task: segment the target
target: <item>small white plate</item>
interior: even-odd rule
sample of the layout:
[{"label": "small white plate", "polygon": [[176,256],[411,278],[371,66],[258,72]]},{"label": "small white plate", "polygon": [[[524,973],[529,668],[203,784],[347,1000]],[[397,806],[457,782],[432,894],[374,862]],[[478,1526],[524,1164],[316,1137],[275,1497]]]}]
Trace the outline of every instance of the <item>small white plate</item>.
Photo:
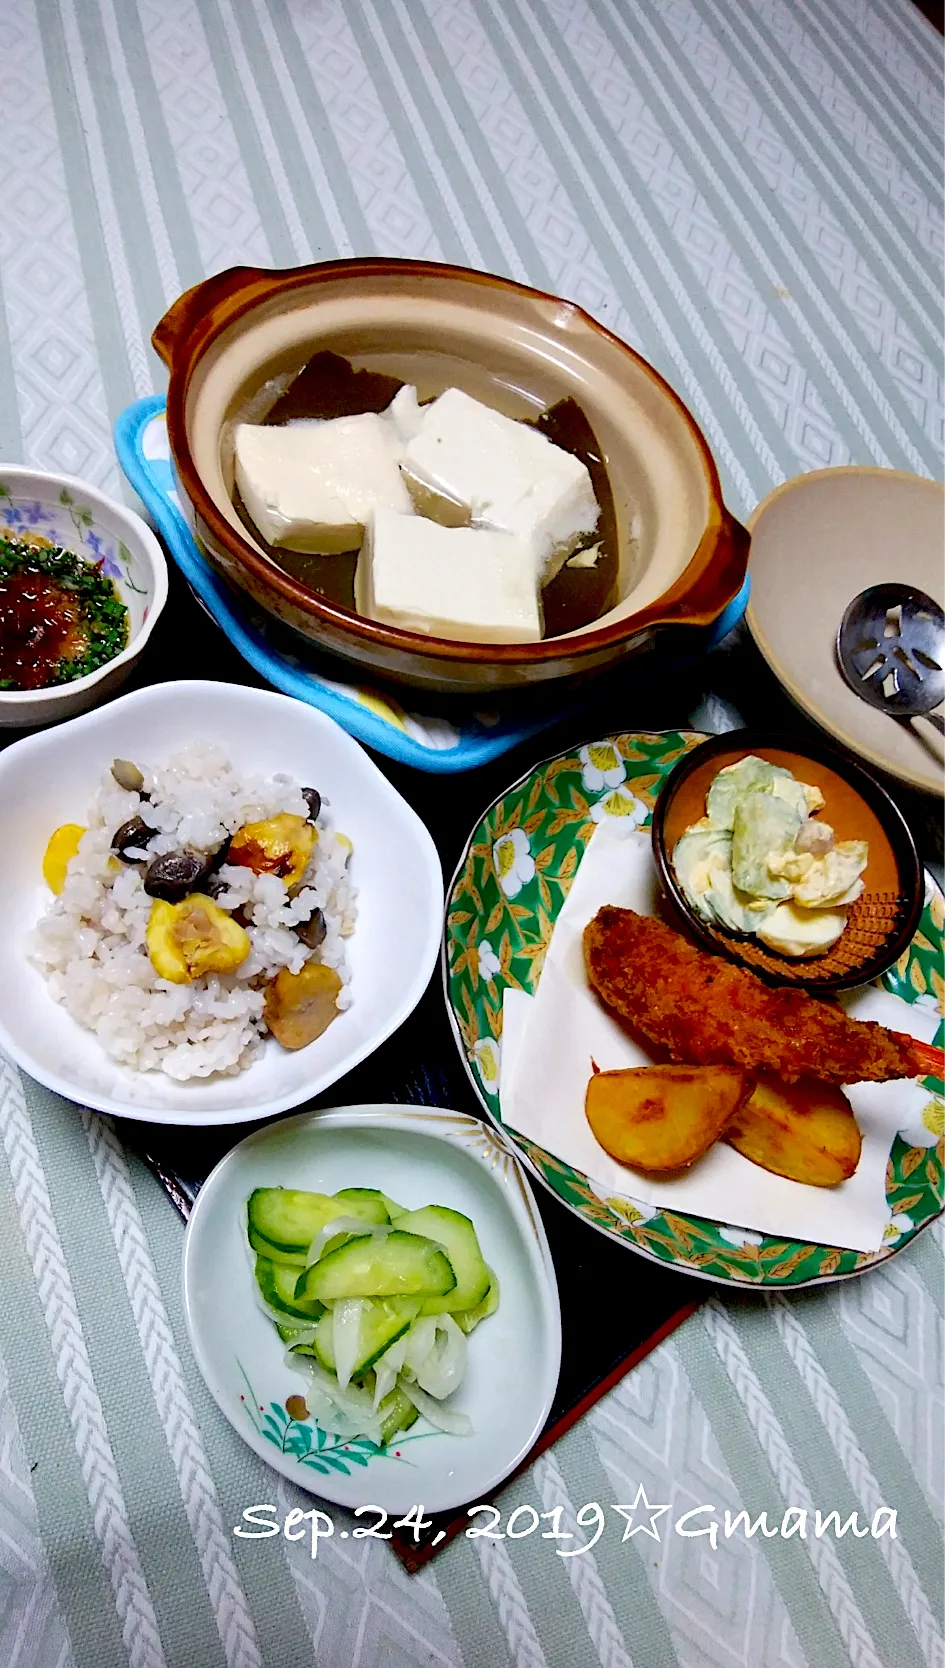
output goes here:
[{"label": "small white plate", "polygon": [[[422,997],[436,962],[442,923],[443,887],[440,860],[426,827],[363,750],[338,724],[313,708],[279,694],[222,683],[181,681],[148,687],[58,727],[17,742],[0,753],[0,920],[4,921],[5,975],[0,981],[0,1045],[27,1073],[67,1098],[104,1112],[166,1124],[199,1125],[257,1120],[303,1104],[338,1081],[396,1030]],[[93,1032],[84,1028],[51,998],[45,979],[28,960],[24,942],[50,900],[40,867],[50,834],[60,823],[84,823],[89,803],[114,757],[161,763],[190,742],[218,742],[238,771],[267,774],[283,771],[329,800],[335,827],[353,840],[350,880],[357,891],[358,922],[348,945],[353,1004],[308,1048],[288,1052],[268,1037],[248,1068],[238,1074],[178,1082],[158,1071],[136,1072],[112,1061]]]},{"label": "small white plate", "polygon": [[[201,1189],[184,1238],[183,1291],[187,1326],[198,1367],[223,1413],[256,1454],[300,1487],[349,1509],[374,1503],[393,1517],[419,1504],[430,1514],[484,1499],[527,1455],[545,1424],[557,1386],[561,1352],[561,1325],[556,1280],[543,1226],[523,1171],[500,1137],[474,1118],[448,1110],[373,1104],[287,1118],[245,1139],[222,1160]],[[475,1433],[462,1438],[436,1431],[423,1418],[385,1450],[324,1435],[309,1421],[289,1420],[285,1399],[306,1393],[305,1375],[286,1366],[284,1345],[254,1299],[252,1267],[245,1235],[245,1202],[254,1187],[281,1185],[330,1193],[351,1186],[377,1187],[408,1207],[442,1203],[471,1217],[486,1260],[500,1280],[500,1308],[470,1334],[466,1378],[448,1404],[470,1416]]]}]

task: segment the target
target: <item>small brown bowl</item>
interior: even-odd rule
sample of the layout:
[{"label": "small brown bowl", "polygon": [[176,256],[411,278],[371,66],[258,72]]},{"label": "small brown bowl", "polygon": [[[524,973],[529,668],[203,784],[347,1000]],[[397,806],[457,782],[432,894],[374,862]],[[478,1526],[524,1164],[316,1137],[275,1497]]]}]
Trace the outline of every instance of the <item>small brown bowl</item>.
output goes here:
[{"label": "small brown bowl", "polygon": [[[304,638],[367,672],[439,692],[495,692],[585,676],[649,645],[661,627],[708,626],[739,593],[747,567],[748,535],[724,507],[715,461],[695,420],[669,385],[628,346],[572,303],[488,274],[427,262],[364,258],[278,271],[237,268],[216,275],[179,298],[154,330],[152,342],[169,369],[167,424],[172,458],[196,537],[211,564],[256,606]],[[573,399],[592,428],[612,499],[615,600],[598,618],[536,643],[496,645],[445,640],[369,620],[338,599],[273,554],[241,518],[235,506],[231,431],[234,420],[260,421],[315,351],[333,351],[360,369],[383,372],[415,385],[424,400],[454,385],[516,418],[533,418],[561,400]]]},{"label": "small brown bowl", "polygon": [[[923,879],[915,844],[904,818],[885,790],[857,763],[826,743],[806,741],[800,746],[791,736],[745,730],[716,736],[686,755],[671,772],[657,801],[652,826],[654,856],[663,887],[689,930],[706,946],[749,968],[770,983],[800,987],[818,994],[853,988],[875,979],[888,969],[909,945],[917,929],[923,902]],[[775,953],[752,937],[710,926],[693,910],[677,879],[671,856],[682,833],[705,814],[706,793],[718,771],[750,754],[790,770],[798,780],[818,787],[826,802],[819,816],[835,830],[838,840],[865,839],[870,847],[862,895],[849,909],[847,925],[839,941],[823,956],[795,959]]]}]

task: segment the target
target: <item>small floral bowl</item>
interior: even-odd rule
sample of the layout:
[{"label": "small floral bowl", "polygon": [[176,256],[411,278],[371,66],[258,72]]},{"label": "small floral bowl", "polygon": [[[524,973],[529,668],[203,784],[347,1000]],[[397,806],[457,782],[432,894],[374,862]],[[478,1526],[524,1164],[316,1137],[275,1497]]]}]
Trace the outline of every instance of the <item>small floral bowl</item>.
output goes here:
[{"label": "small floral bowl", "polygon": [[122,652],[90,674],[67,683],[26,691],[0,690],[0,726],[25,728],[50,724],[87,710],[111,695],[124,683],[137,663],[167,598],[167,567],[158,541],[139,517],[76,478],[5,465],[0,470],[0,537],[45,547],[61,547],[94,564],[113,582],[128,612],[128,642]]}]

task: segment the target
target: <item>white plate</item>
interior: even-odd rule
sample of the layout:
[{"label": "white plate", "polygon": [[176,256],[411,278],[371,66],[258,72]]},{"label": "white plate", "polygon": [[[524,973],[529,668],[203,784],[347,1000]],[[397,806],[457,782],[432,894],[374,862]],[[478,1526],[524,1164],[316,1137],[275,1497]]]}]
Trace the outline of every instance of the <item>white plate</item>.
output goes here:
[{"label": "white plate", "polygon": [[[423,823],[355,742],[325,714],[284,696],[228,684],[184,681],[153,686],[14,745],[0,753],[0,918],[4,923],[5,975],[0,981],[0,1045],[29,1074],[58,1093],[97,1110],[168,1124],[236,1123],[261,1118],[301,1105],[337,1081],[391,1035],[418,1003],[436,963],[442,919],[443,883],[437,851]],[[82,823],[100,780],[115,756],[160,762],[190,742],[204,739],[221,744],[238,771],[288,773],[329,799],[336,827],[350,836],[354,846],[350,875],[358,894],[358,920],[349,944],[353,1003],[310,1047],[290,1053],[268,1038],[252,1064],[237,1076],[177,1082],[159,1072],[138,1073],[113,1063],[93,1033],[80,1026],[50,995],[44,978],[26,959],[25,940],[50,900],[40,867],[49,836],[60,823]]]},{"label": "white plate", "polygon": [[[380,1104],[303,1114],[251,1135],[226,1156],[203,1185],[187,1228],[183,1261],[183,1292],[187,1326],[197,1365],[220,1408],[254,1452],[299,1486],[349,1509],[374,1503],[393,1516],[420,1504],[428,1514],[484,1499],[529,1453],[546,1421],[556,1389],[561,1355],[560,1315],[555,1275],[541,1221],[520,1164],[496,1134],[464,1113]],[[287,1421],[286,1398],[306,1392],[305,1376],[286,1366],[284,1345],[254,1299],[252,1267],[245,1232],[245,1202],[254,1187],[278,1185],[328,1192],[351,1186],[377,1187],[411,1209],[432,1203],[458,1209],[473,1220],[485,1259],[499,1277],[500,1306],[469,1338],[467,1376],[448,1404],[469,1415],[475,1434],[460,1438],[435,1430],[422,1418],[385,1452],[327,1437],[321,1450],[312,1421]]]}]

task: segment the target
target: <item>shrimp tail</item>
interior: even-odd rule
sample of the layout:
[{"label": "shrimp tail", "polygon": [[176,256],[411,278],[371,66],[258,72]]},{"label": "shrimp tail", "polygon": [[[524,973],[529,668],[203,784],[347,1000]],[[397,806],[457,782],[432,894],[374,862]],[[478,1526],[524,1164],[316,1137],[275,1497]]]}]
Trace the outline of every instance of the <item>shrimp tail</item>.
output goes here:
[{"label": "shrimp tail", "polygon": [[940,1046],[929,1044],[913,1039],[911,1045],[911,1050],[917,1066],[917,1075],[932,1077],[940,1081],[945,1080],[945,1050]]}]

